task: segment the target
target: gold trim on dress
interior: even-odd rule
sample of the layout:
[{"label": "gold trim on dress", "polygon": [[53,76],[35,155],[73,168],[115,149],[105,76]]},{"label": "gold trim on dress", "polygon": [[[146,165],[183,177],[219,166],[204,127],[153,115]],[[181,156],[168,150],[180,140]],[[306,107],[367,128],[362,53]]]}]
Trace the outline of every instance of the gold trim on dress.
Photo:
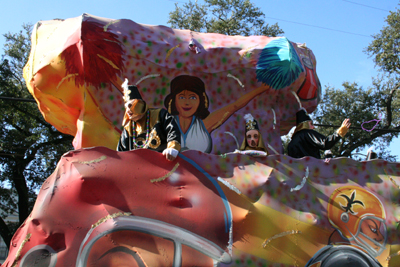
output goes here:
[{"label": "gold trim on dress", "polygon": [[[159,136],[157,135],[151,137],[154,137],[150,139],[149,142],[149,147],[153,149],[157,149],[160,145],[161,144],[161,140]],[[154,145],[153,142],[155,139],[156,143]]]},{"label": "gold trim on dress", "polygon": [[167,148],[173,148],[179,151],[181,150],[181,146],[179,142],[175,140],[168,142]]}]

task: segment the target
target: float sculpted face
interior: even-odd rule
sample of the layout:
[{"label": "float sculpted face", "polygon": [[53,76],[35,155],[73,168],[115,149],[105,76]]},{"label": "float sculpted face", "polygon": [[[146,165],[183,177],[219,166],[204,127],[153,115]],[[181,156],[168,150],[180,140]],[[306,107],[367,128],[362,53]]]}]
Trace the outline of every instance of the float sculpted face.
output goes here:
[{"label": "float sculpted face", "polygon": [[139,120],[144,116],[146,107],[144,101],[139,99],[132,99],[125,103],[126,113],[128,116],[130,120],[135,121],[135,122]]},{"label": "float sculpted face", "polygon": [[252,148],[256,148],[258,144],[259,138],[259,132],[256,130],[250,130],[246,132],[246,139],[248,146]]},{"label": "float sculpted face", "polygon": [[188,118],[193,116],[197,110],[199,106],[200,102],[200,98],[197,94],[193,92],[188,90],[185,90],[175,96],[175,105],[177,110],[179,114],[179,116],[186,117]]}]

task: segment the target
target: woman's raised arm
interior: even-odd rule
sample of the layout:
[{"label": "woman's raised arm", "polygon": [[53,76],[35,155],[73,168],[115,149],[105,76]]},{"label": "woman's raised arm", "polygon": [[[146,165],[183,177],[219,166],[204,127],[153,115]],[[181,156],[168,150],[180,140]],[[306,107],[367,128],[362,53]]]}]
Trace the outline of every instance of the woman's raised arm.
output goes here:
[{"label": "woman's raised arm", "polygon": [[210,133],[214,130],[220,126],[234,113],[245,106],[254,98],[267,90],[271,87],[263,84],[263,85],[249,92],[242,96],[234,102],[213,112],[206,117],[203,122],[208,132]]}]

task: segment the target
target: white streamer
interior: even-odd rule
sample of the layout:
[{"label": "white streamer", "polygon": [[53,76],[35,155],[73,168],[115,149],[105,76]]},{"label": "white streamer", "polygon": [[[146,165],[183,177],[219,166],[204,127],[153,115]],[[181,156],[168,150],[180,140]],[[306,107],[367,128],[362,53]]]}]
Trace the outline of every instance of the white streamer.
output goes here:
[{"label": "white streamer", "polygon": [[309,174],[309,169],[307,166],[305,173],[305,177],[303,177],[303,179],[300,185],[298,185],[294,188],[292,188],[291,187],[290,192],[297,191],[298,191],[303,188],[305,184]]},{"label": "white streamer", "polygon": [[269,144],[266,145],[276,154],[280,154]]},{"label": "white streamer", "polygon": [[222,183],[230,189],[235,192],[239,195],[241,195],[242,194],[240,190],[233,185],[227,181],[225,180],[220,177],[218,177],[218,181]]},{"label": "white streamer", "polygon": [[293,91],[290,92],[295,96],[295,97],[299,105],[299,108],[302,108],[302,105],[300,100],[296,93]]},{"label": "white streamer", "polygon": [[234,139],[236,143],[237,147],[238,150],[240,147],[238,141],[236,137],[233,133],[226,131],[225,134],[227,134],[231,135]]},{"label": "white streamer", "polygon": [[139,83],[148,78],[157,77],[161,76],[159,75],[161,74],[151,74],[146,76],[145,76],[140,79],[135,85],[137,86]]},{"label": "white streamer", "polygon": [[276,121],[276,114],[273,108],[270,110],[272,110],[274,117],[273,125],[273,129],[275,129]]},{"label": "white streamer", "polygon": [[227,74],[227,77],[233,78],[239,83],[242,88],[244,88],[244,86],[240,80],[240,79],[231,74]]}]

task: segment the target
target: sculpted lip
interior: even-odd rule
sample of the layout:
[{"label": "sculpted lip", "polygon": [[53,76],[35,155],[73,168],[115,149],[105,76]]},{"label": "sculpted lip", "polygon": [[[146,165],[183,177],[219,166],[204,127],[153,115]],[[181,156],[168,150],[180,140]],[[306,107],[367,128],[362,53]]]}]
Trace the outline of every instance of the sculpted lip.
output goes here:
[{"label": "sculpted lip", "polygon": [[182,107],[182,108],[184,111],[188,111],[192,109],[191,107],[187,108]]}]

